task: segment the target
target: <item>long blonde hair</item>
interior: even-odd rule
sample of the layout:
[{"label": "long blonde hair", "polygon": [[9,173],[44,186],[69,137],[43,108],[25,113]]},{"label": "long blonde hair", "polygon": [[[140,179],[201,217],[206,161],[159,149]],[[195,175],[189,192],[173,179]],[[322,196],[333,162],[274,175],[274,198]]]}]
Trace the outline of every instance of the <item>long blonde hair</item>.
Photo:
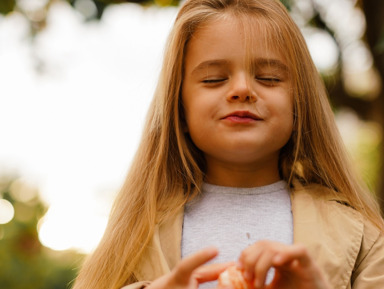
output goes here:
[{"label": "long blonde hair", "polygon": [[281,151],[279,163],[281,178],[292,184],[292,179],[298,179],[305,185],[315,183],[329,187],[342,196],[355,208],[382,230],[383,224],[377,204],[369,192],[365,190],[352,170],[337,130],[324,86],[312,61],[301,32],[290,17],[284,6],[279,1],[267,0],[187,0],[181,8],[169,37],[165,53],[163,66],[154,98],[151,104],[141,142],[125,182],[115,202],[105,234],[96,250],[86,261],[74,285],[74,289],[117,289],[136,280],[133,272],[153,234],[156,225],[168,219],[189,200],[199,193],[199,188],[204,178],[205,163],[203,155],[193,144],[186,133],[181,102],[181,89],[183,77],[183,62],[187,43],[198,27],[226,13],[233,13],[238,16],[243,16],[251,21],[262,19],[269,37],[268,42],[283,52],[289,65],[293,84],[292,90],[295,116],[294,131],[289,141]]}]

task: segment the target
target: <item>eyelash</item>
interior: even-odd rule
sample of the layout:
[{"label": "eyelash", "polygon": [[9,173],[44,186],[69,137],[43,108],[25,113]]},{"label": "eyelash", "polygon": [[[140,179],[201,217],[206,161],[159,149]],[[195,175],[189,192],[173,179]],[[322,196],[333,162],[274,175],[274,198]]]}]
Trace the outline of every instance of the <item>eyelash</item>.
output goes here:
[{"label": "eyelash", "polygon": [[282,81],[281,79],[272,77],[257,77],[256,79],[269,85],[274,85]]},{"label": "eyelash", "polygon": [[[273,77],[256,77],[256,80],[260,81],[268,85],[275,85],[283,80]],[[202,81],[203,83],[208,84],[214,84],[222,82],[228,79],[224,78],[221,78],[219,79],[206,79]]]},{"label": "eyelash", "polygon": [[207,79],[202,81],[202,82],[208,84],[217,83],[227,80],[223,78],[224,79]]}]

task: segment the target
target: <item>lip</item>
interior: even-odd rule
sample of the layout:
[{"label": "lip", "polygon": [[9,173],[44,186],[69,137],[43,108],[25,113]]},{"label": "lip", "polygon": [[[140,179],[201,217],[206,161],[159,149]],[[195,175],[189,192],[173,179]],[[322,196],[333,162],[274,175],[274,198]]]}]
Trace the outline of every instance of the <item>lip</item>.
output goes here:
[{"label": "lip", "polygon": [[262,118],[255,114],[249,111],[234,111],[223,117],[222,120],[227,120],[231,122],[238,123],[248,123],[262,120]]}]

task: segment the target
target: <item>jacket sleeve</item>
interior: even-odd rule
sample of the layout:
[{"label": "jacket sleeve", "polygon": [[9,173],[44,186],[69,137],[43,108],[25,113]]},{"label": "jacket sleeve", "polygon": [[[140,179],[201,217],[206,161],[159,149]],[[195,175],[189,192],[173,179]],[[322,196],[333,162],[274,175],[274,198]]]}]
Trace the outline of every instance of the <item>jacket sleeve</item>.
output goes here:
[{"label": "jacket sleeve", "polygon": [[384,234],[376,229],[372,225],[368,225],[367,231],[363,238],[362,247],[359,256],[355,265],[355,269],[353,273],[352,284],[352,289],[371,289],[384,288]]},{"label": "jacket sleeve", "polygon": [[139,281],[141,282],[136,282],[129,285],[125,286],[122,288],[120,289],[142,289],[149,285],[151,283],[148,281]]}]

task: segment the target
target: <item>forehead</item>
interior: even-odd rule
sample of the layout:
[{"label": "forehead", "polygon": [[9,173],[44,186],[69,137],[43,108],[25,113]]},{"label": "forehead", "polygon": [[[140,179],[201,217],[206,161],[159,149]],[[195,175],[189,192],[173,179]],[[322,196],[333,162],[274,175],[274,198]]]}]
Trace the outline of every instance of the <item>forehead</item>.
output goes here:
[{"label": "forehead", "polygon": [[242,58],[243,61],[250,62],[253,58],[276,59],[285,62],[284,52],[282,54],[282,48],[279,44],[279,35],[271,24],[267,20],[260,16],[252,15],[254,16],[244,15],[240,16],[226,13],[208,21],[198,27],[187,44],[186,57],[185,62],[191,62],[206,59],[206,60],[219,58],[223,57],[237,59]]}]

